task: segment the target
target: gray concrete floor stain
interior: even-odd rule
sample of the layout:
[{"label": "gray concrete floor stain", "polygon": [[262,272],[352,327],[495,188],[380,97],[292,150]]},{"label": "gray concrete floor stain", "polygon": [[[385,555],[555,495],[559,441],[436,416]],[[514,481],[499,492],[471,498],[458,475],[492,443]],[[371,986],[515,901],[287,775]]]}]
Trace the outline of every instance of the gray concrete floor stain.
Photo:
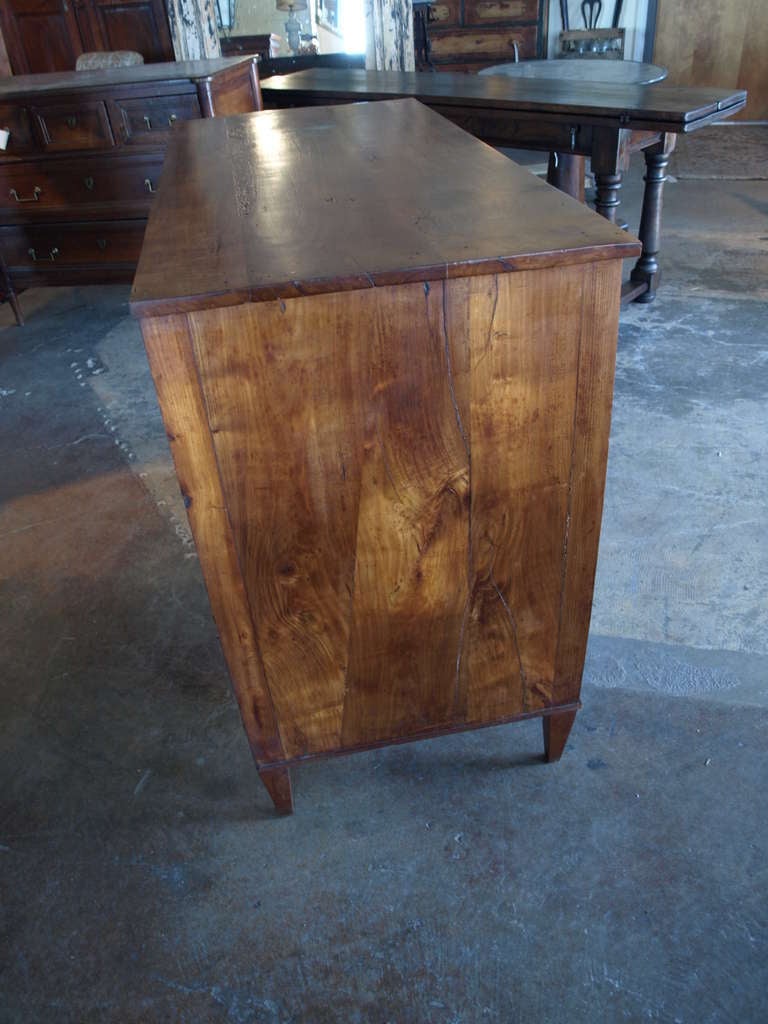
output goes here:
[{"label": "gray concrete floor stain", "polygon": [[[768,289],[760,274],[768,201],[765,183],[676,183],[667,190],[664,288],[654,309],[635,307],[623,314],[609,479],[583,706],[561,764],[542,765],[540,726],[531,722],[308,765],[296,773],[297,814],[276,819],[250,761],[188,534],[139,338],[122,288],[37,290],[21,297],[29,324],[17,331],[3,306],[0,336],[0,707],[0,1022],[233,1022],[237,1024],[580,1024],[647,1021],[711,1024],[768,1020],[768,707],[765,362]],[[633,223],[641,182],[632,175],[623,194]]]}]

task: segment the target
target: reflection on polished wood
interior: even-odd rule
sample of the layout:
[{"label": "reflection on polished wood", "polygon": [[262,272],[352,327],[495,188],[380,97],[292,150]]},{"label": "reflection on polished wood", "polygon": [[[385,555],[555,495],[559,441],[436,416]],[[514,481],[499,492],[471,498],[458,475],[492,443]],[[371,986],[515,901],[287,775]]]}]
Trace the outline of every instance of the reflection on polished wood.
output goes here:
[{"label": "reflection on polished wood", "polygon": [[[290,763],[533,716],[558,715],[549,758],[566,743],[561,723],[578,705],[597,551],[607,450],[622,256],[638,253],[638,243],[412,101],[274,113],[184,126],[171,146],[133,291],[176,467],[248,738],[263,780],[279,810],[291,809]],[[498,194],[519,213],[513,229],[497,215]],[[471,166],[495,186],[491,194],[464,171]]]},{"label": "reflection on polished wood", "polygon": [[[263,88],[267,106],[287,107],[412,96],[490,145],[557,152],[561,166],[551,169],[550,183],[579,200],[583,199],[583,163],[578,157],[590,156],[598,191],[597,211],[615,223],[622,177],[633,151],[672,150],[676,134],[689,132],[730,117],[744,107],[747,94],[742,90],[680,88],[663,84],[638,85],[485,75],[439,74],[318,69],[270,79]],[[646,303],[654,298],[659,278],[658,240],[661,211],[663,179],[653,170],[657,163],[651,159],[640,237],[649,258],[632,275],[631,296]],[[544,73],[548,64],[575,66],[583,61],[553,62],[531,62]]]}]

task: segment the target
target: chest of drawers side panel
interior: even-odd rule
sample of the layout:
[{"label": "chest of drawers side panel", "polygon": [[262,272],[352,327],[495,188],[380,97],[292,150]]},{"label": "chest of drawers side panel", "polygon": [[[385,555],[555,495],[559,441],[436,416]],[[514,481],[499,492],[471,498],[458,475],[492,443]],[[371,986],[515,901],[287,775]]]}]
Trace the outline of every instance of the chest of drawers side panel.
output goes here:
[{"label": "chest of drawers side panel", "polygon": [[586,654],[603,506],[613,394],[620,306],[618,300],[621,287],[621,261],[600,266],[592,265],[586,275],[581,315],[577,398],[575,409],[569,509],[569,527],[564,561],[554,686],[551,700],[557,705],[577,699]]},{"label": "chest of drawers side panel", "polygon": [[[287,761],[480,726],[574,705],[579,696],[597,550],[616,339],[620,261],[398,286],[220,308],[143,323],[144,334],[211,601],[250,740],[262,763]],[[181,345],[184,354],[175,371],[162,362]],[[260,698],[257,729],[252,704],[256,666]],[[192,419],[180,421],[178,409],[194,407]]]},{"label": "chest of drawers side panel", "polygon": [[281,761],[285,755],[270,695],[266,685],[250,602],[244,585],[241,565],[224,497],[208,418],[194,356],[187,318],[182,315],[142,320],[141,328],[179,483],[185,502],[214,616],[250,746],[257,764]]}]

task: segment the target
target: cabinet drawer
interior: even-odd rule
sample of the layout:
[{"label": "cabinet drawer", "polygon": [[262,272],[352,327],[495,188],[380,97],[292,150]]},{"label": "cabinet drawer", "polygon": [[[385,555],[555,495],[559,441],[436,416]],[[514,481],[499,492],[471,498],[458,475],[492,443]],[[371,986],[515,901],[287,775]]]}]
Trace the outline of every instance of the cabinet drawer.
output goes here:
[{"label": "cabinet drawer", "polygon": [[430,31],[435,27],[459,26],[461,23],[461,0],[437,0],[430,9],[429,15],[429,21]]},{"label": "cabinet drawer", "polygon": [[26,219],[47,211],[56,211],[105,204],[111,205],[143,203],[147,208],[158,183],[162,165],[162,157],[122,157],[113,157],[54,160],[21,161],[0,166],[0,208],[14,220]]},{"label": "cabinet drawer", "polygon": [[26,108],[9,103],[2,103],[0,107],[0,128],[7,129],[10,133],[6,150],[0,150],[0,161],[13,157],[19,154],[25,154],[34,151],[35,143],[30,115]]},{"label": "cabinet drawer", "polygon": [[62,266],[113,264],[137,264],[146,224],[143,220],[84,224],[50,224],[0,227],[0,247],[9,268],[44,270]]},{"label": "cabinet drawer", "polygon": [[479,61],[492,59],[496,62],[501,62],[505,59],[514,60],[514,47],[512,43],[517,42],[521,58],[533,57],[536,53],[537,26],[522,26],[518,28],[487,30],[454,30],[435,31],[430,33],[432,48],[431,54],[434,61],[443,64],[464,61]]},{"label": "cabinet drawer", "polygon": [[465,0],[465,25],[479,25],[530,22],[536,22],[538,15],[539,0]]},{"label": "cabinet drawer", "polygon": [[202,116],[196,93],[188,93],[176,95],[157,97],[117,99],[109,101],[110,115],[115,136],[123,143],[144,144],[152,144],[163,141],[165,133],[177,122],[198,119]]},{"label": "cabinet drawer", "polygon": [[105,149],[113,147],[114,142],[105,105],[101,100],[68,105],[54,105],[34,108],[34,113],[44,149],[49,152],[91,149]]}]

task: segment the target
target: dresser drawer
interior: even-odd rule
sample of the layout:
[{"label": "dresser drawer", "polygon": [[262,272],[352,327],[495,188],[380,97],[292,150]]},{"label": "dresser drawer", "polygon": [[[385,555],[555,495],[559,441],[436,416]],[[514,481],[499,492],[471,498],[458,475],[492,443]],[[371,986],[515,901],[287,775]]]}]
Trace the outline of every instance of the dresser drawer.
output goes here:
[{"label": "dresser drawer", "polygon": [[19,155],[26,154],[35,150],[35,143],[30,114],[25,107],[3,102],[0,106],[0,129],[6,129],[10,132],[6,150],[0,150],[0,161]]},{"label": "dresser drawer", "polygon": [[465,0],[465,25],[483,25],[528,22],[536,22],[538,17],[539,0]]},{"label": "dresser drawer", "polygon": [[528,25],[515,28],[479,30],[471,29],[434,31],[430,33],[432,46],[431,55],[434,62],[441,65],[473,61],[477,63],[484,61],[499,63],[505,60],[514,61],[514,42],[518,45],[520,57],[524,59],[535,57],[537,50],[537,27]]},{"label": "dresser drawer", "polygon": [[115,136],[121,143],[146,144],[163,143],[165,135],[176,122],[199,119],[202,115],[196,92],[176,95],[156,97],[118,99],[109,101],[110,115]]},{"label": "dresser drawer", "polygon": [[101,204],[118,205],[122,203],[141,204],[148,210],[152,195],[156,189],[162,168],[162,157],[114,156],[56,160],[21,161],[0,165],[0,207],[7,222],[9,218],[15,221],[36,217],[46,211],[58,211],[72,208],[97,207]]},{"label": "dresser drawer", "polygon": [[47,224],[0,227],[0,248],[10,269],[46,270],[54,267],[109,264],[137,264],[146,224],[143,220],[78,224]]},{"label": "dresser drawer", "polygon": [[47,152],[53,152],[98,149],[106,149],[114,146],[114,141],[105,105],[103,101],[92,101],[75,104],[53,105],[33,108],[43,147]]}]

